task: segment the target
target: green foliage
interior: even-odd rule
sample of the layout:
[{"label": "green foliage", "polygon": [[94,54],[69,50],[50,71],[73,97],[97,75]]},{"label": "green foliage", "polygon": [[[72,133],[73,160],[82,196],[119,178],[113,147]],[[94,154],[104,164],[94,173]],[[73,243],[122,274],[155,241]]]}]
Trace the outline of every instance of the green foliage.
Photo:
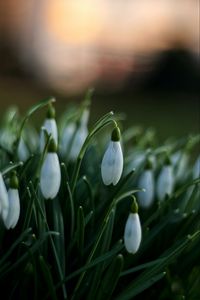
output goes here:
[{"label": "green foliage", "polygon": [[[57,121],[59,125],[59,143],[58,152],[61,169],[61,186],[58,194],[54,200],[45,200],[40,190],[39,176],[50,138],[47,133],[46,147],[43,152],[39,152],[39,136],[30,122],[31,116],[46,108],[55,99],[48,99],[30,109],[24,118],[20,117],[16,111],[9,111],[2,120],[0,127],[0,171],[3,175],[7,186],[9,177],[13,170],[17,171],[19,182],[19,190],[21,211],[18,225],[13,229],[7,231],[0,219],[0,286],[5,295],[5,299],[70,299],[74,300],[83,299],[114,300],[143,299],[199,299],[200,257],[200,194],[199,190],[200,178],[194,176],[194,165],[200,137],[192,135],[180,140],[170,139],[163,145],[158,144],[154,130],[135,127],[122,131],[122,140],[124,156],[124,168],[122,178],[116,186],[104,186],[101,177],[100,164],[106,147],[105,138],[121,119],[112,112],[106,114],[90,127],[89,132],[75,161],[70,159],[69,151],[60,147],[65,128],[74,123],[76,128],[70,142],[71,149],[84,110],[90,106],[91,90],[82,105],[69,110]],[[127,253],[123,243],[124,228],[131,206],[133,195],[137,198],[137,193],[143,188],[138,186],[138,179],[144,170],[147,161],[151,161],[156,182],[166,158],[166,153],[170,156],[174,173],[174,186],[173,193],[160,202],[155,193],[153,205],[147,209],[138,208],[142,227],[142,242],[138,252],[134,255]],[[29,155],[23,163],[19,160],[18,148],[22,136]],[[172,160],[178,153],[178,159]]]}]

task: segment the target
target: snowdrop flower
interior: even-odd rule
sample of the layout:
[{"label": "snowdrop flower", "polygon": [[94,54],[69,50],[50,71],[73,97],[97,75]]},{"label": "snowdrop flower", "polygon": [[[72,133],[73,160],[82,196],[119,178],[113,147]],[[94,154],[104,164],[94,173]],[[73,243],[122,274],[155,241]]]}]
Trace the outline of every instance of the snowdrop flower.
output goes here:
[{"label": "snowdrop flower", "polygon": [[174,184],[174,178],[173,169],[170,161],[169,158],[167,158],[165,164],[162,168],[158,177],[157,184],[157,196],[160,201],[162,201],[165,199],[166,195],[171,195],[173,190]]},{"label": "snowdrop flower", "polygon": [[0,173],[0,214],[4,222],[5,222],[6,219],[8,215],[9,205],[8,195],[6,187],[1,172]]},{"label": "snowdrop flower", "polygon": [[124,237],[124,241],[126,250],[130,253],[135,254],[138,250],[140,246],[142,237],[142,233],[140,219],[138,213],[138,207],[135,199],[134,197],[132,208],[131,206],[131,211],[129,215],[125,226]]},{"label": "snowdrop flower", "polygon": [[198,158],[197,158],[193,168],[193,177],[194,179],[200,177],[200,154]]},{"label": "snowdrop flower", "polygon": [[[185,211],[186,206],[190,200],[191,196],[192,198],[193,191],[197,188],[194,186],[189,186],[184,197],[183,198],[183,199],[180,204],[183,211]],[[192,179],[198,179],[196,178],[200,177],[200,155],[196,160],[193,167],[192,172]],[[199,198],[200,194],[199,196],[200,193],[200,189],[198,189],[197,198],[198,200],[200,197]]]},{"label": "snowdrop flower", "polygon": [[72,145],[69,156],[72,161],[76,160],[77,157],[88,134],[88,129],[85,123],[83,122],[82,121],[76,132]]},{"label": "snowdrop flower", "polygon": [[61,148],[61,152],[63,156],[69,151],[68,155],[70,160],[75,161],[87,137],[88,133],[88,129],[87,127],[89,115],[89,110],[85,109],[82,114],[81,118],[77,124],[73,123],[68,124],[64,131],[63,136]]},{"label": "snowdrop flower", "polygon": [[140,150],[134,153],[132,159],[128,165],[126,172],[127,174],[134,169],[139,169],[145,161],[146,159],[147,156],[149,161],[150,161],[152,165],[152,169],[155,169],[156,167],[156,158],[154,154],[152,152],[151,154],[151,149],[147,149],[145,152]]},{"label": "snowdrop flower", "polygon": [[129,164],[128,165],[127,173],[128,173],[134,169],[138,169],[141,166],[145,159],[145,153],[140,151],[139,151],[135,153],[134,154]]},{"label": "snowdrop flower", "polygon": [[111,136],[111,140],[105,153],[101,164],[101,171],[102,179],[105,185],[109,185],[111,184],[116,185],[120,179],[123,169],[123,156],[120,141],[120,135],[121,137],[120,131],[118,127],[116,127],[113,131]]},{"label": "snowdrop flower", "polygon": [[[55,119],[55,110],[51,103],[50,105],[49,103],[49,109],[48,109],[46,118],[44,123],[42,127],[46,130],[49,135],[51,134],[56,144],[57,147],[58,143],[58,136],[57,125]],[[46,143],[44,130],[41,130],[40,141],[40,152],[43,152],[45,146],[45,142]]]},{"label": "snowdrop flower", "polygon": [[20,213],[20,203],[18,189],[18,184],[19,186],[17,175],[16,177],[16,172],[13,172],[10,179],[10,187],[8,191],[9,208],[7,217],[4,222],[5,225],[7,229],[14,228],[16,225],[19,219]]},{"label": "snowdrop flower", "polygon": [[25,143],[23,138],[21,136],[19,143],[17,151],[17,155],[19,159],[19,160],[24,162],[28,159],[29,155],[29,152],[27,147]]},{"label": "snowdrop flower", "polygon": [[61,181],[61,175],[60,166],[57,153],[56,152],[57,147],[54,140],[53,137],[50,141],[48,149],[48,153],[47,153],[42,166],[41,171],[40,179],[41,187],[41,191],[45,199],[51,199],[55,198],[58,193],[60,187]]},{"label": "snowdrop flower", "polygon": [[189,159],[188,153],[185,150],[184,152],[178,151],[172,155],[172,162],[174,167],[174,171],[175,179],[179,182],[184,180],[185,178],[186,170],[188,165]]},{"label": "snowdrop flower", "polygon": [[150,207],[154,199],[154,191],[155,187],[154,178],[152,167],[152,164],[150,160],[148,160],[144,171],[140,176],[138,184],[139,188],[144,188],[145,190],[145,192],[139,192],[138,195],[138,201],[140,206],[144,208],[146,208]]},{"label": "snowdrop flower", "polygon": [[63,157],[68,153],[70,146],[70,145],[73,140],[73,136],[76,130],[76,126],[75,123],[69,123],[65,128],[62,135],[61,140],[60,152]]}]

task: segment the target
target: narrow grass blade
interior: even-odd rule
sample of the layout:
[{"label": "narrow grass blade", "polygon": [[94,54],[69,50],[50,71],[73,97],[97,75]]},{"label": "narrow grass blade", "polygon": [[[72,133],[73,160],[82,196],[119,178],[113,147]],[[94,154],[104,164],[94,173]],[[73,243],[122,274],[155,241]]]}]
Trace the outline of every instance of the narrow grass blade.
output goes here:
[{"label": "narrow grass blade", "polygon": [[50,269],[48,265],[45,261],[43,256],[39,256],[39,261],[42,273],[44,277],[45,281],[47,285],[48,295],[51,299],[56,300],[58,299],[56,293],[52,276]]},{"label": "narrow grass blade", "polygon": [[116,257],[115,257],[111,264],[106,271],[105,275],[103,279],[98,292],[96,296],[97,296],[96,299],[99,300],[105,300],[103,299],[109,300],[112,295],[114,291],[120,276],[120,274],[123,268],[124,263],[124,259],[122,255],[120,254]]}]

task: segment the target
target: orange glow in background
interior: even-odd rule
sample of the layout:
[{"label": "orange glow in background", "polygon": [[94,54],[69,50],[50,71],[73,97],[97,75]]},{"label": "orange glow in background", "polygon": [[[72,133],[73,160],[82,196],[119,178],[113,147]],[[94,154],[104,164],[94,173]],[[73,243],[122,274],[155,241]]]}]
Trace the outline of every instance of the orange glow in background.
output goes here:
[{"label": "orange glow in background", "polygon": [[112,89],[120,87],[130,74],[140,71],[144,72],[153,66],[153,62],[159,52],[179,45],[197,55],[199,44],[199,0],[183,0],[179,1],[159,0],[122,1],[106,0],[31,0],[27,1],[23,0],[9,1],[3,4],[1,10],[5,12],[3,20],[0,24],[2,31],[6,30],[9,39],[17,45],[18,54],[26,68],[45,84],[64,93],[72,93],[81,91],[94,84],[98,86],[105,85]]}]

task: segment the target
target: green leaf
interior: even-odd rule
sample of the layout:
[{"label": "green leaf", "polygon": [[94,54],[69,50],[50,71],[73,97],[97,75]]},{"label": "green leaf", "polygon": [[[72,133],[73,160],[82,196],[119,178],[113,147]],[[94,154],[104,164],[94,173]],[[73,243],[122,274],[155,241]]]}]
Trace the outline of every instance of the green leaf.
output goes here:
[{"label": "green leaf", "polygon": [[[55,243],[51,235],[50,236],[50,241],[53,252],[55,259],[57,267],[57,270],[61,281],[62,281],[64,277],[62,269],[59,258],[55,245]],[[45,212],[42,207],[40,202],[35,192],[32,182],[30,182],[30,185],[32,192],[34,195],[39,212],[45,223],[46,228],[49,232],[49,226],[46,217]],[[62,285],[63,295],[64,299],[68,298],[67,297],[67,294],[66,289],[64,285]]]},{"label": "green leaf", "polygon": [[71,217],[70,228],[71,228],[70,233],[71,238],[72,238],[74,234],[75,222],[75,214],[74,201],[71,189],[68,181],[67,184],[66,182],[69,197],[69,201],[71,213]]},{"label": "green leaf", "polygon": [[98,291],[96,299],[99,300],[105,300],[103,299],[109,300],[114,291],[120,276],[120,274],[123,268],[124,263],[124,259],[122,255],[120,253],[112,262],[111,264],[106,271],[105,274],[104,279],[103,277],[102,282]]},{"label": "green leaf", "polygon": [[8,166],[7,167],[3,169],[1,173],[3,174],[1,175],[5,175],[10,172],[16,169],[17,168],[22,166],[23,164],[23,162],[16,162],[18,163],[13,163]]},{"label": "green leaf", "polygon": [[[187,236],[187,237],[180,242],[181,241],[179,241],[160,256],[161,260],[163,257],[163,261],[151,268],[144,272],[136,279],[126,288],[123,291],[117,298],[116,300],[126,300],[131,299],[143,291],[155,282],[154,280],[152,283],[152,278],[161,279],[164,275],[163,270],[177,258],[190,244],[200,237],[200,231],[198,231],[191,235]],[[150,284],[145,284],[148,283]]]},{"label": "green leaf", "polygon": [[123,276],[131,274],[144,269],[149,268],[158,264],[159,264],[164,261],[164,258],[162,258],[146,263],[145,263],[129,269],[122,272],[121,272],[120,276]]},{"label": "green leaf", "polygon": [[4,277],[6,275],[12,271],[13,272],[20,264],[26,262],[24,261],[28,260],[30,253],[33,255],[39,248],[40,250],[41,245],[45,242],[48,237],[52,235],[58,235],[58,233],[53,231],[48,231],[50,232],[47,232],[38,240],[29,248],[29,252],[27,252],[20,257],[16,262],[11,265],[13,266],[8,267],[4,273],[3,271],[1,275],[0,273],[0,278]]},{"label": "green leaf", "polygon": [[83,255],[84,243],[84,238],[85,226],[85,222],[83,208],[82,206],[79,206],[77,214],[77,243],[79,254],[80,252],[80,255],[81,259]]},{"label": "green leaf", "polygon": [[137,285],[134,289],[126,289],[126,292],[123,293],[123,295],[119,295],[116,299],[117,300],[128,300],[133,299],[133,297],[137,295],[143,291],[150,287],[158,281],[162,279],[166,274],[166,272],[162,272],[154,276],[150,277],[146,280],[142,282],[141,283],[138,287]]},{"label": "green leaf", "polygon": [[25,230],[21,234],[15,241],[11,246],[9,250],[1,257],[0,262],[0,266],[4,263],[6,259],[10,256],[15,249],[27,236],[28,235],[31,233],[32,229],[33,228],[28,228]]},{"label": "green leaf", "polygon": [[54,199],[53,204],[53,227],[54,231],[59,232],[59,236],[55,238],[54,243],[55,241],[55,246],[60,262],[61,267],[62,269],[63,275],[64,277],[65,271],[65,251],[66,253],[65,246],[65,235],[63,217],[62,212],[60,206],[60,205],[57,199]]},{"label": "green leaf", "polygon": [[43,256],[39,256],[39,260],[41,269],[45,280],[47,285],[48,295],[52,298],[50,299],[56,300],[58,299],[56,293],[52,276],[50,269],[48,265],[45,261]]},{"label": "green leaf", "polygon": [[[115,210],[113,209],[110,214],[109,219],[107,223],[107,228],[106,226],[105,231],[102,237],[98,251],[98,255],[101,255],[109,250],[111,242],[113,231],[115,215]],[[97,290],[99,286],[103,270],[105,269],[105,262],[99,265],[98,265],[92,277],[92,282],[87,298],[88,296],[88,300],[93,299],[94,299]]]},{"label": "green leaf", "polygon": [[[100,263],[101,263],[112,258],[116,254],[124,248],[124,246],[120,243],[119,243],[111,250],[99,257],[98,257],[91,262],[90,263],[86,263],[85,266],[84,266],[73,272],[68,276],[64,279],[64,282],[66,282],[70,280],[84,272],[92,268],[93,268]],[[57,287],[61,285],[63,283],[60,283]]]}]

